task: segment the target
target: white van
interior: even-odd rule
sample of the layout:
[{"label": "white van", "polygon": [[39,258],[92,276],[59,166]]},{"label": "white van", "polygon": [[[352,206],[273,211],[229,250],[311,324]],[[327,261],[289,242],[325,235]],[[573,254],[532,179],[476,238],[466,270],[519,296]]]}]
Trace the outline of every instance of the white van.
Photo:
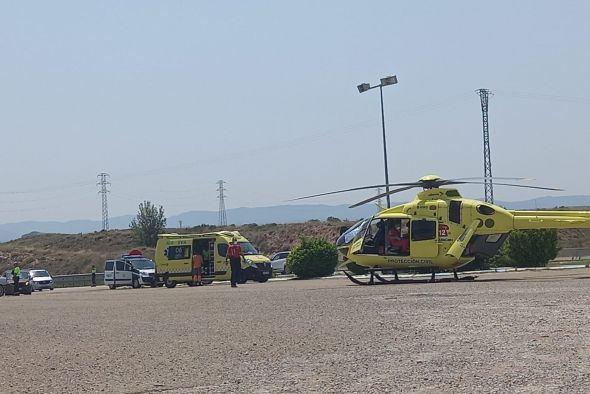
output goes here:
[{"label": "white van", "polygon": [[123,286],[129,286],[136,288],[146,285],[154,287],[156,285],[155,276],[155,264],[152,260],[145,257],[141,254],[132,252],[130,254],[121,256],[120,259],[106,260],[104,270],[104,283],[112,289]]}]

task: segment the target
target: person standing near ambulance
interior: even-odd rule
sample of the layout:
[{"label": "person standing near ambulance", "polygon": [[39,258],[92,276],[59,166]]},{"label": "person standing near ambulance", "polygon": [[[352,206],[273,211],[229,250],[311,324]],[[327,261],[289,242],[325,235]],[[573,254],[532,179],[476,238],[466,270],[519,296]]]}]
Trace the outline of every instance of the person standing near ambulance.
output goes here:
[{"label": "person standing near ambulance", "polygon": [[13,289],[14,287],[13,294],[15,295],[19,295],[20,293],[19,284],[21,272],[21,269],[17,261],[16,263],[16,260],[13,264],[13,268],[11,272],[13,279]]},{"label": "person standing near ambulance", "polygon": [[241,272],[241,263],[242,251],[240,246],[237,241],[237,238],[234,237],[231,244],[229,245],[226,256],[226,261],[229,260],[231,269],[231,287],[237,287],[237,283],[239,279]]},{"label": "person standing near ambulance", "polygon": [[192,258],[192,263],[193,269],[192,274],[193,284],[197,286],[201,286],[203,284],[202,281],[202,275],[203,257],[196,251],[195,251]]}]

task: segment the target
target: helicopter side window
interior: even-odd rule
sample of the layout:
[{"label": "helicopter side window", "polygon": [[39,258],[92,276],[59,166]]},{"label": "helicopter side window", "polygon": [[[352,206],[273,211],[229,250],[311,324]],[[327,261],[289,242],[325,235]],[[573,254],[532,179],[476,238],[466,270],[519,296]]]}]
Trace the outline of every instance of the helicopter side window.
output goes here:
[{"label": "helicopter side window", "polygon": [[412,221],[411,228],[411,240],[416,241],[431,240],[436,239],[436,221],[430,220],[416,220]]},{"label": "helicopter side window", "polygon": [[364,238],[362,252],[366,254],[383,254],[384,244],[384,221],[380,219],[371,221],[364,234]]},{"label": "helicopter side window", "polygon": [[478,205],[476,208],[477,212],[483,215],[493,215],[495,212],[495,210],[491,207],[484,205]]},{"label": "helicopter side window", "polygon": [[408,226],[409,221],[406,219],[389,219],[387,225],[387,244],[386,255],[409,255],[409,251]]},{"label": "helicopter side window", "polygon": [[461,201],[453,200],[451,200],[449,206],[449,220],[452,222],[459,224],[461,223]]}]

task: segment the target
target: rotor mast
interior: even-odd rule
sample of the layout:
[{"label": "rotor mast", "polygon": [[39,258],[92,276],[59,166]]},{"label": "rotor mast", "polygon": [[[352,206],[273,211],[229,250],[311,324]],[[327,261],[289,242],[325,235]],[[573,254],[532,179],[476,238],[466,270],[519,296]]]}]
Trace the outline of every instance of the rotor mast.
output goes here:
[{"label": "rotor mast", "polygon": [[484,181],[485,201],[492,204],[494,203],[493,192],[490,148],[489,139],[488,116],[488,97],[493,93],[487,89],[479,89],[475,91],[480,97],[482,113],[483,134],[484,150]]}]

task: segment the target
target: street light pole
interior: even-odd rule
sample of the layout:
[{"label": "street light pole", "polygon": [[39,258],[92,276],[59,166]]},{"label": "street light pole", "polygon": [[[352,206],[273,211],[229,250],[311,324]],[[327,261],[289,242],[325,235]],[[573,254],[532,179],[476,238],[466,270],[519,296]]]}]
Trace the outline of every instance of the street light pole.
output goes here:
[{"label": "street light pole", "polygon": [[366,91],[374,88],[379,87],[380,91],[381,114],[382,122],[382,133],[383,143],[384,161],[385,179],[387,198],[387,208],[391,207],[389,191],[389,186],[388,165],[386,145],[386,137],[385,126],[384,111],[383,96],[382,87],[390,85],[397,84],[397,78],[394,74],[394,76],[389,76],[381,79],[379,85],[374,86],[370,86],[370,84],[366,83],[361,84],[357,86],[360,94]]},{"label": "street light pole", "polygon": [[391,206],[389,191],[389,187],[388,164],[386,146],[386,134],[385,130],[384,109],[383,99],[382,84],[379,85],[380,91],[381,106],[382,128],[383,147],[384,157],[384,162],[385,176],[387,204],[387,208],[390,208]]}]

